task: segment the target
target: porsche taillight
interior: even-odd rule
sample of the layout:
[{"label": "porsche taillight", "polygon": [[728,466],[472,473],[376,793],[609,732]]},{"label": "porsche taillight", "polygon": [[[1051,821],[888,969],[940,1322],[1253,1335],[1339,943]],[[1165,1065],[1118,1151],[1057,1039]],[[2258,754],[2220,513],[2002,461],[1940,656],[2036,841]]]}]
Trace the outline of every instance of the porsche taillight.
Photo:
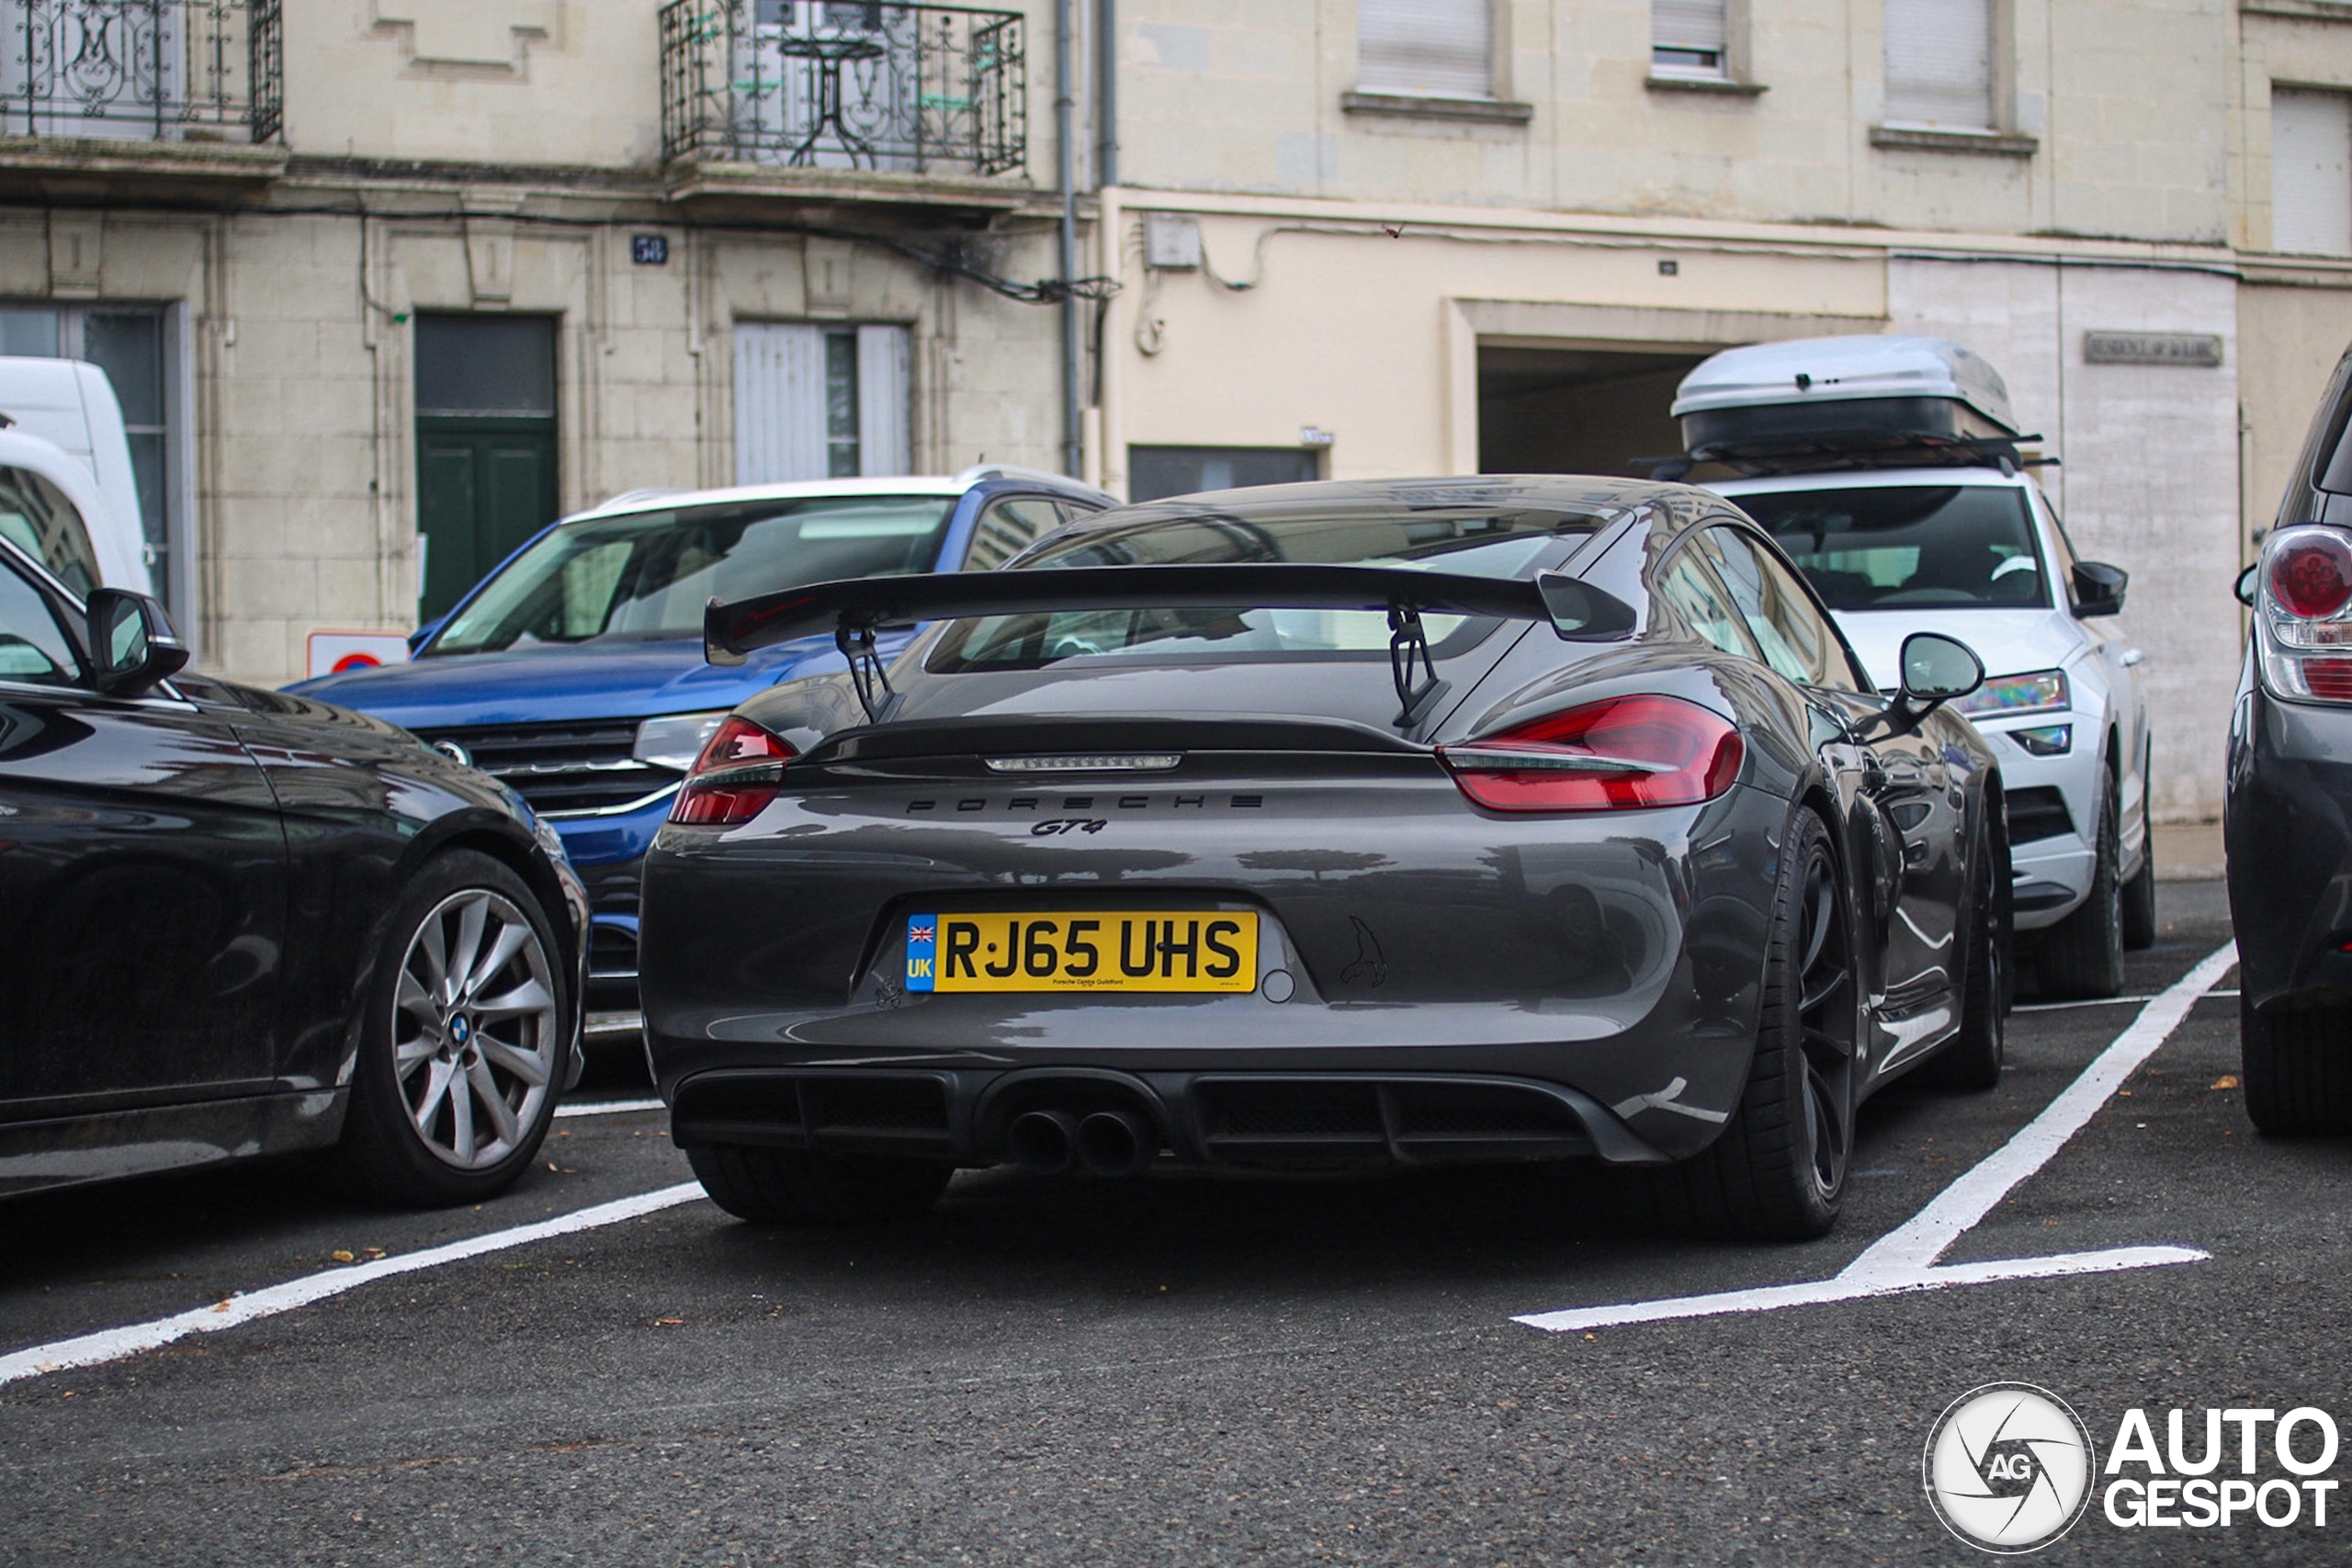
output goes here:
[{"label": "porsche taillight", "polygon": [[733,826],[750,820],[775,798],[782,786],[785,765],[797,753],[786,741],[749,720],[732,715],[724,720],[702,749],[679,791],[669,819],[674,823],[711,826]]},{"label": "porsche taillight", "polygon": [[1694,804],[1717,797],[1731,786],[1740,769],[1744,745],[1735,727],[1719,714],[1692,703],[1666,695],[1642,694],[1585,705],[1455,745],[1440,747],[1437,753],[1466,797],[1489,809],[1518,812],[1562,812],[1639,808]]}]

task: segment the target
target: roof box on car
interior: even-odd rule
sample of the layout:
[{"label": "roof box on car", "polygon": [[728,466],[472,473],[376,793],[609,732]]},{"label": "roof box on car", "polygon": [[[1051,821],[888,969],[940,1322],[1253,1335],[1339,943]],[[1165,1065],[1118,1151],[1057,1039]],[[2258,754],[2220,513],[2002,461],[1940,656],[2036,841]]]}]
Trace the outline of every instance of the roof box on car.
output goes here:
[{"label": "roof box on car", "polygon": [[1720,462],[1749,473],[1922,463],[1980,463],[2002,457],[2015,462],[2018,434],[2005,385],[1990,363],[1948,339],[1909,336],[1840,336],[1766,344],[1727,350],[1704,361],[1682,381],[1670,412],[1679,420],[1690,459]]}]

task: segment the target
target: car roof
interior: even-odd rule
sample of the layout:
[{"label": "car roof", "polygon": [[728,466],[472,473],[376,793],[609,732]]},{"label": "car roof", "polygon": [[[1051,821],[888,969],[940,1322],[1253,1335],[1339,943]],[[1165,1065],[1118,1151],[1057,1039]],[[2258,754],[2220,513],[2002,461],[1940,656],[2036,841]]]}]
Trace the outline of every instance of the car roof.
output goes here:
[{"label": "car roof", "polygon": [[875,496],[959,497],[980,485],[1001,480],[1021,481],[1048,491],[1115,504],[1115,499],[1067,477],[1009,465],[979,465],[950,476],[859,477],[769,483],[699,490],[639,489],[621,493],[563,520],[611,516],[650,511],[734,502]]},{"label": "car roof", "polygon": [[1538,474],[1445,476],[1378,479],[1309,481],[1157,498],[1070,523],[1053,536],[1063,538],[1105,525],[1122,525],[1156,518],[1179,519],[1212,511],[1262,517],[1292,513],[1307,517],[1358,511],[1454,511],[1507,507],[1555,509],[1586,513],[1602,523],[1636,508],[1702,494],[1698,487],[1605,476]]}]

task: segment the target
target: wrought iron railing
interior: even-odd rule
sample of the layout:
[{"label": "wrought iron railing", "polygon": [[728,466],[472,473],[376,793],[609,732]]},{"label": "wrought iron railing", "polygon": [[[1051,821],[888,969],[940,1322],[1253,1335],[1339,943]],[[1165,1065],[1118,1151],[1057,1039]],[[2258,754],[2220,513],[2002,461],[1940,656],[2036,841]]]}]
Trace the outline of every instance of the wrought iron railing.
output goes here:
[{"label": "wrought iron railing", "polygon": [[1026,87],[1021,13],[869,0],[674,0],[660,12],[664,158],[703,158],[793,166],[996,174],[1018,167],[1025,161]]},{"label": "wrought iron railing", "polygon": [[283,113],[281,0],[0,0],[0,133],[149,140],[274,141],[281,136]]}]

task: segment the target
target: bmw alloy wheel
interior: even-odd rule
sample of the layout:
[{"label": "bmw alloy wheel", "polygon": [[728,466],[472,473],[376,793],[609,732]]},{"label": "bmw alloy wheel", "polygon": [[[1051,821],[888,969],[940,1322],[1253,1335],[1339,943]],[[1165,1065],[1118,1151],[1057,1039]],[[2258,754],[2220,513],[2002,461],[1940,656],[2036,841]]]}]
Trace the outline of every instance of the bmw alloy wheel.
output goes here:
[{"label": "bmw alloy wheel", "polygon": [[462,1170],[485,1169],[506,1158],[536,1122],[554,1078],[560,1049],[560,1010],[548,953],[526,914],[493,890],[468,887],[439,901],[413,933],[397,976],[390,1022],[394,1075],[410,1120],[424,1147],[442,1162]]}]

